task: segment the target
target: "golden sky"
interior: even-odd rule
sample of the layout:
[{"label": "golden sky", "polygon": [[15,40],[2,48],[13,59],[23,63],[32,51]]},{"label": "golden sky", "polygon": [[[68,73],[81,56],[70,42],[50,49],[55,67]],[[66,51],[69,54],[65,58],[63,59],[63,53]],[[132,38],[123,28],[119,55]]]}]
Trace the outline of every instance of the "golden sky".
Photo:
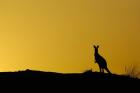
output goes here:
[{"label": "golden sky", "polygon": [[94,63],[94,53],[92,45],[95,44],[100,44],[99,53],[104,56],[107,60],[109,69],[114,73],[124,73],[125,66],[133,65],[140,66],[140,0],[0,0],[0,71],[14,71],[27,69],[31,69],[49,71],[63,72],[65,73],[82,72],[86,70],[91,68],[95,71],[99,71],[98,65]]}]

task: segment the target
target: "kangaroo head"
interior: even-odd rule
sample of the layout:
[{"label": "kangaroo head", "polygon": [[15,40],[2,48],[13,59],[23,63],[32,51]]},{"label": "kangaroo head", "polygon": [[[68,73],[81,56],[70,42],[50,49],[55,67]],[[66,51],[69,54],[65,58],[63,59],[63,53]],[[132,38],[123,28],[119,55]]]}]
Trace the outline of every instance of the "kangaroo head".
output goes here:
[{"label": "kangaroo head", "polygon": [[98,51],[99,45],[96,46],[94,45],[95,52],[98,53]]}]

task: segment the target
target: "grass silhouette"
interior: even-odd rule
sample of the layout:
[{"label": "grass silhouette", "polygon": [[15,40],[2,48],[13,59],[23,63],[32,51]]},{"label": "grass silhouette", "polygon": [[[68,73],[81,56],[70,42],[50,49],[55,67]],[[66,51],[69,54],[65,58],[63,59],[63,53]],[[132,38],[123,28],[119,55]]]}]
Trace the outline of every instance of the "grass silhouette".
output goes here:
[{"label": "grass silhouette", "polygon": [[127,67],[125,67],[125,70],[126,74],[125,72],[126,76],[128,76],[134,78],[140,78],[140,74],[139,69],[137,66],[132,66],[134,65]]}]

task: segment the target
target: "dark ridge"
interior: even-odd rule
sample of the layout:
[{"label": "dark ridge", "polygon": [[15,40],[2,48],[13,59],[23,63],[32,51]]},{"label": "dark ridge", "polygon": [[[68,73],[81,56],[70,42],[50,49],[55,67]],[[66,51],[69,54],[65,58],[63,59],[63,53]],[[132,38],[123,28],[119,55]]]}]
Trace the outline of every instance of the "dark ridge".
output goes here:
[{"label": "dark ridge", "polygon": [[23,88],[24,86],[24,89],[29,88],[38,89],[39,87],[44,89],[45,88],[49,88],[47,89],[59,87],[60,88],[66,87],[69,88],[75,88],[80,87],[80,89],[90,88],[89,89],[108,87],[114,87],[115,89],[116,85],[118,89],[123,87],[124,90],[124,86],[128,88],[129,89],[128,87],[131,87],[131,89],[138,84],[140,84],[140,79],[134,78],[132,78],[128,76],[112,74],[108,74],[96,72],[88,71],[81,73],[75,73],[67,74],[52,72],[47,72],[31,70],[28,69],[24,71],[10,72],[0,72],[0,85],[3,87],[19,87],[19,86]]}]

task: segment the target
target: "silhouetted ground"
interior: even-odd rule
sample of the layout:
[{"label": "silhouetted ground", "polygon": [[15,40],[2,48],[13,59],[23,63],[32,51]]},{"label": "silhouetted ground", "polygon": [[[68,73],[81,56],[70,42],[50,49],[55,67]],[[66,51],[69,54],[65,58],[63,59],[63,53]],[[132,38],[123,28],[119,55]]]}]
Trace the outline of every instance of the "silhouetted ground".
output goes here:
[{"label": "silhouetted ground", "polygon": [[133,92],[138,90],[140,89],[136,87],[140,85],[140,79],[132,78],[126,76],[111,74],[105,74],[97,72],[93,72],[89,71],[82,73],[64,74],[60,73],[48,72],[37,71],[27,70],[26,71],[10,72],[1,72],[0,75],[0,83],[1,87],[0,88],[3,87],[9,88],[11,87],[18,88],[16,87],[23,89],[21,90],[32,89],[34,90],[39,89],[47,91],[51,89],[51,91],[57,90],[55,89],[58,88],[62,90],[67,89],[69,90],[74,89],[78,89],[79,87],[79,90],[88,89],[87,91],[90,90],[94,90],[98,88],[100,92],[103,88],[106,88],[108,91],[112,89],[111,87],[113,87],[117,90],[120,89],[124,89],[128,90],[133,88],[134,86],[135,90]]}]

